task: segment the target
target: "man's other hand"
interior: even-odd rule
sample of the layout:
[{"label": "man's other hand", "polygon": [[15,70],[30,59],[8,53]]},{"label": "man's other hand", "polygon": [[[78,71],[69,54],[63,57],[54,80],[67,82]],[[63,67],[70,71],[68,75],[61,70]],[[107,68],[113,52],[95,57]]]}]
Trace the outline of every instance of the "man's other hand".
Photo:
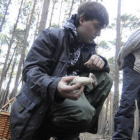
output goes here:
[{"label": "man's other hand", "polygon": [[101,57],[97,55],[92,55],[89,60],[85,63],[83,64],[91,70],[100,70],[104,67],[105,63]]}]

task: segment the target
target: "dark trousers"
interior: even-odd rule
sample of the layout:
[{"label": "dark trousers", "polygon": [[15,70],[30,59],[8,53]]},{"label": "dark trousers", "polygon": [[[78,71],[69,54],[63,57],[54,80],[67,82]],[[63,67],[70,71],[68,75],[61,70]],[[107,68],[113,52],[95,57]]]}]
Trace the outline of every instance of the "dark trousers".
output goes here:
[{"label": "dark trousers", "polygon": [[[137,100],[139,112],[140,115],[140,73],[138,73],[132,69],[127,67],[123,69],[123,86],[121,99],[119,108],[116,114],[115,113],[114,122],[114,131],[113,140],[131,140],[134,124],[134,118],[135,104],[135,100]],[[139,140],[140,140],[140,128],[138,133],[139,137]]]},{"label": "dark trousers", "polygon": [[[82,132],[86,132],[88,131],[93,132],[94,128],[91,127],[98,121],[98,117],[104,102],[108,95],[112,86],[112,79],[108,73],[104,72],[96,72],[94,73],[97,79],[97,85],[95,89],[93,89],[91,85],[86,86],[84,92],[81,96],[77,101],[66,99],[62,102],[60,103],[56,103],[55,101],[51,104],[46,116],[37,132],[38,137],[40,136],[39,135],[44,137],[51,136],[56,137],[60,139],[64,139],[67,140],[68,138],[72,140],[73,139],[78,138],[79,134]],[[84,74],[80,76],[89,76],[86,74]],[[42,140],[44,140],[43,137]]]}]

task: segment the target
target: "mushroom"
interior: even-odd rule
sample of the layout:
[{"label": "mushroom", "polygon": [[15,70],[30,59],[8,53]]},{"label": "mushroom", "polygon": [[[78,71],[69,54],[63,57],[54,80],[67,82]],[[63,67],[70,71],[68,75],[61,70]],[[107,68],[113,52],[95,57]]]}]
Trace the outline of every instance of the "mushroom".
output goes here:
[{"label": "mushroom", "polygon": [[80,82],[83,86],[87,85],[92,84],[94,88],[97,84],[97,80],[94,74],[92,72],[91,74],[90,72],[89,77],[76,77],[73,79],[74,80],[70,82],[70,85],[77,84],[75,83]]}]

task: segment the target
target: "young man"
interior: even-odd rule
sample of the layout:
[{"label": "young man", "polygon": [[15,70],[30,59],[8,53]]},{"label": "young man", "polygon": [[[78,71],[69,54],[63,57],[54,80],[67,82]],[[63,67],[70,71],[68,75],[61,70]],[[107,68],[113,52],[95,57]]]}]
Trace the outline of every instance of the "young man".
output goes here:
[{"label": "young man", "polygon": [[[108,14],[104,6],[96,2],[86,2],[81,5],[78,10],[78,14],[72,16],[65,24],[64,29],[47,29],[42,32],[35,41],[25,61],[23,72],[23,78],[25,82],[14,106],[11,115],[11,129],[13,140],[44,140],[48,139],[52,136],[59,140],[78,140],[78,137],[81,132],[87,132],[96,133],[97,131],[98,117],[104,102],[110,91],[112,85],[112,81],[108,73],[109,69],[107,62],[103,57],[96,55],[95,50],[95,44],[93,40],[100,35],[101,30],[108,25]],[[77,76],[88,76],[91,71],[97,77],[97,85],[94,89],[90,86],[83,86],[79,83],[72,85],[68,85],[69,82],[73,80]]]},{"label": "young man", "polygon": [[[124,69],[123,70],[123,86],[121,99],[120,104],[120,106],[116,114],[115,113],[114,121],[115,129],[114,133],[113,140],[131,140],[134,126],[134,118],[135,104],[135,100],[137,100],[139,112],[140,112],[140,28],[138,28],[132,33],[125,44],[122,48],[118,56],[118,65],[120,70]],[[140,128],[138,134],[139,136],[139,140],[140,138]]]}]

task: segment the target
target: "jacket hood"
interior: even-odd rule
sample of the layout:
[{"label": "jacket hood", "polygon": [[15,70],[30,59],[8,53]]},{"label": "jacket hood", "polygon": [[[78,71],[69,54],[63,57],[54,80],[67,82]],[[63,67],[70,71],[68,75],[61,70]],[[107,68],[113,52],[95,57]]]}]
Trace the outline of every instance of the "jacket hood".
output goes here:
[{"label": "jacket hood", "polygon": [[76,18],[77,14],[73,14],[75,15],[72,15],[70,19],[66,20],[66,21],[63,26],[65,29],[71,30],[73,34],[74,34],[77,38],[78,34],[75,24],[74,25]]}]

